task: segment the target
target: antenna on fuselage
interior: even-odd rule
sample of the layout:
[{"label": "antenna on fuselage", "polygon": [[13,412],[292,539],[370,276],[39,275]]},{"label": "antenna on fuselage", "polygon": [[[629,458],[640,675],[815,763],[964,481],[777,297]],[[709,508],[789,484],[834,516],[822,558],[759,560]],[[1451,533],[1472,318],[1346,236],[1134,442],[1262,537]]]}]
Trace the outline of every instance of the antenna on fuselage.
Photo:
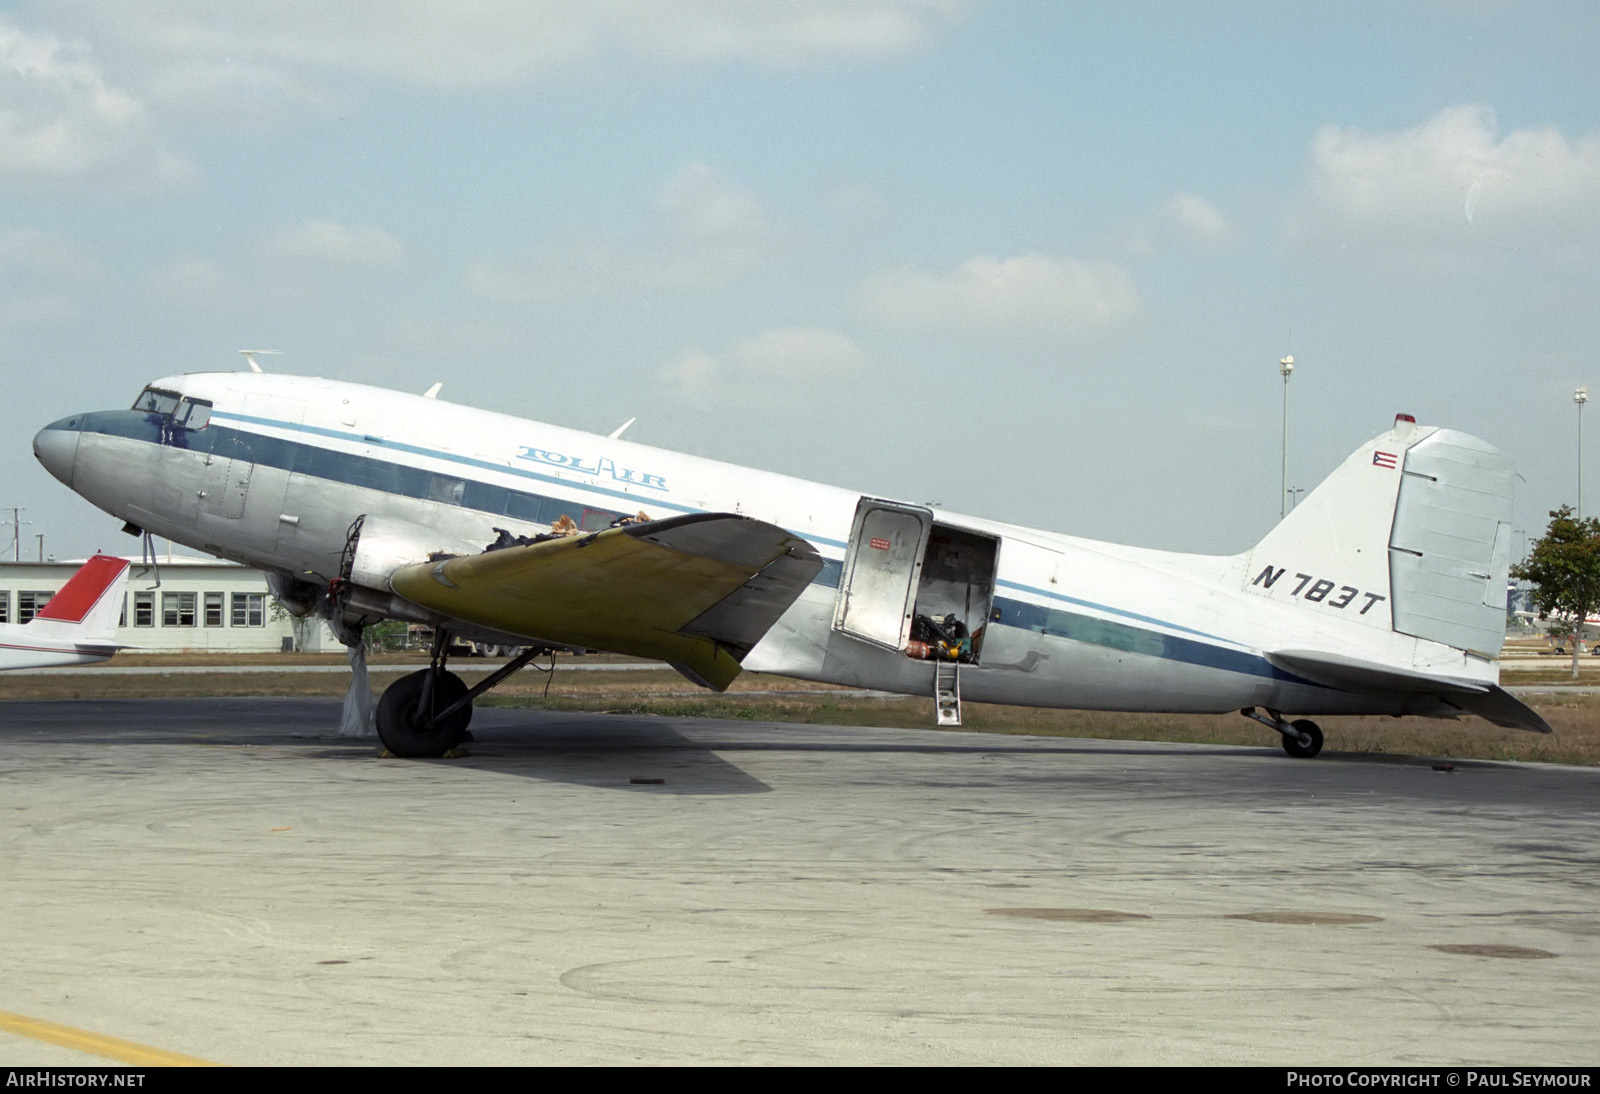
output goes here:
[{"label": "antenna on fuselage", "polygon": [[259,374],[264,372],[255,359],[255,355],[280,355],[283,351],[273,350],[240,350],[239,352],[244,356],[252,372]]},{"label": "antenna on fuselage", "polygon": [[442,382],[436,382],[428,389],[423,393],[423,397],[431,399],[436,398],[442,387]]},{"label": "antenna on fuselage", "polygon": [[632,417],[608,435],[610,439],[620,439],[624,431],[630,427],[638,418]]}]

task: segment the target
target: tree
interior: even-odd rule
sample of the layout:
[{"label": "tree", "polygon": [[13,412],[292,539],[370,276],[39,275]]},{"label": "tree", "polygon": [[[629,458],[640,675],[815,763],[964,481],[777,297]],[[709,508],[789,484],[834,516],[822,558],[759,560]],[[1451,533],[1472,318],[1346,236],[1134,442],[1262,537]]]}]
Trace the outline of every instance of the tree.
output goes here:
[{"label": "tree", "polygon": [[1527,558],[1510,569],[1511,577],[1534,583],[1533,601],[1542,615],[1572,622],[1572,675],[1576,678],[1579,672],[1578,647],[1584,620],[1600,606],[1600,518],[1577,519],[1568,505],[1550,513],[1551,519],[1547,533],[1533,544]]}]

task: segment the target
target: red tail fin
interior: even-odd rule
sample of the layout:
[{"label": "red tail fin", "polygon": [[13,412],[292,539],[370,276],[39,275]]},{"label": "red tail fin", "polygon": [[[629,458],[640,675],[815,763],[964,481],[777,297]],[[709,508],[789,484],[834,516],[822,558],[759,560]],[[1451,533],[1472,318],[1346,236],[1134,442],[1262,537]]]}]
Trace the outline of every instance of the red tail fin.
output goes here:
[{"label": "red tail fin", "polygon": [[50,619],[71,623],[81,623],[95,605],[129,565],[126,559],[97,554],[85,563],[34,618]]}]

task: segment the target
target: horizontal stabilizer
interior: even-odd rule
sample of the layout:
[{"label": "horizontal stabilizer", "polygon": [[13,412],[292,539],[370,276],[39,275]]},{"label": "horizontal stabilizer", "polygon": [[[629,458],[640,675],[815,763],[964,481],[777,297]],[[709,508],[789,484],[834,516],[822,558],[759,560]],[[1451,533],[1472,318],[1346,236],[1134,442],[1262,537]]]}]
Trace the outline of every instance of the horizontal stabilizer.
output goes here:
[{"label": "horizontal stabilizer", "polygon": [[403,567],[392,574],[389,584],[398,595],[446,618],[529,639],[668,661],[695,679],[720,690],[738,676],[743,658],[801,593],[821,568],[821,558],[808,542],[775,525],[734,514],[694,514]]},{"label": "horizontal stabilizer", "polygon": [[1267,660],[1277,667],[1317,683],[1342,690],[1432,696],[1497,725],[1543,733],[1554,732],[1548,723],[1529,707],[1494,683],[1469,678],[1442,676],[1391,665],[1379,664],[1317,651],[1286,650],[1267,653]]},{"label": "horizontal stabilizer", "polygon": [[1497,685],[1491,685],[1487,693],[1459,697],[1447,697],[1447,701],[1455,703],[1464,709],[1496,725],[1542,733],[1554,733],[1553,728],[1543,718],[1521,701]]}]

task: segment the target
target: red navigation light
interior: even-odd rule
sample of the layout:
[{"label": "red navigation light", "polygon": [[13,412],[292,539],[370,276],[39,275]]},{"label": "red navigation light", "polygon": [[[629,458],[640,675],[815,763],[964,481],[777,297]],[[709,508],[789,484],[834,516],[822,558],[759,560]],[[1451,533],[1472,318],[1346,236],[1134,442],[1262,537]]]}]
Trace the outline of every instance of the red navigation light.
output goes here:
[{"label": "red navigation light", "polygon": [[1395,416],[1396,423],[1403,422],[1415,424],[1416,420],[1414,416],[1406,413],[1400,413]]}]

